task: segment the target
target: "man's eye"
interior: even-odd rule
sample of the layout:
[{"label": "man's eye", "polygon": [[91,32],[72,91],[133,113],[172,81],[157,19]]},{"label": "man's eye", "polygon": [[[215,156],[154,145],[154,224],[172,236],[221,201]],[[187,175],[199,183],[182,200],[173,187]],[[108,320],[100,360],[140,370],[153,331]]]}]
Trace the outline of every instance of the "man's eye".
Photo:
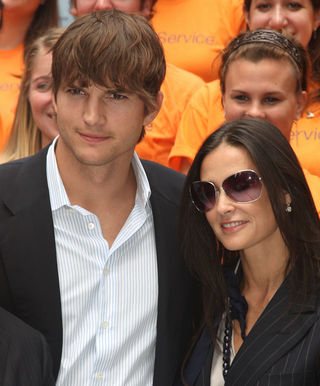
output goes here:
[{"label": "man's eye", "polygon": [[66,92],[72,95],[85,95],[85,93],[82,89],[78,88],[75,88],[71,87],[67,89]]},{"label": "man's eye", "polygon": [[110,98],[114,100],[122,100],[127,99],[127,96],[123,94],[115,92],[110,93],[108,94],[108,98]]}]

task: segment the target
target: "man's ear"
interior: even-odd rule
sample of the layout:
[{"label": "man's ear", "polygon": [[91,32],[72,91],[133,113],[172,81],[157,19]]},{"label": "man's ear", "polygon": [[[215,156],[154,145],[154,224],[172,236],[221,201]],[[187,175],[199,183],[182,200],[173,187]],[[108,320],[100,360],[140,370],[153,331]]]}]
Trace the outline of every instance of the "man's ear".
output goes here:
[{"label": "man's ear", "polygon": [[146,114],[143,125],[146,126],[150,124],[156,117],[159,112],[162,105],[163,99],[163,93],[160,91],[159,91],[156,97],[156,105],[154,109]]}]

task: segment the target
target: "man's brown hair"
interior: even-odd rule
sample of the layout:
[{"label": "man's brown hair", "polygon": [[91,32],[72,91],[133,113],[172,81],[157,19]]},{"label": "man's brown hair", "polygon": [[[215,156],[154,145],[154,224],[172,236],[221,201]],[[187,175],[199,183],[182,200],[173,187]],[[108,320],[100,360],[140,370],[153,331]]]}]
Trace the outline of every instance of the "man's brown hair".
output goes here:
[{"label": "man's brown hair", "polygon": [[115,10],[93,12],[77,19],[65,30],[53,49],[53,63],[52,67],[53,89],[55,98],[60,87],[71,85],[76,82],[82,86],[95,85],[118,91],[135,93],[144,101],[147,111],[154,111],[156,104],[156,99],[165,74],[165,61],[163,49],[158,36],[145,18],[137,15],[128,14]]}]

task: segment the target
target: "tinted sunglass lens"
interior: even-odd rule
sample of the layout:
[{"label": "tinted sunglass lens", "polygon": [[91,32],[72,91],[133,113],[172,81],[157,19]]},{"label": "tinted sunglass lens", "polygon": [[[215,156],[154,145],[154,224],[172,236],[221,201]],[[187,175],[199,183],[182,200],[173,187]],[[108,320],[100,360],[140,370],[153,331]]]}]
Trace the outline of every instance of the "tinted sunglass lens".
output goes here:
[{"label": "tinted sunglass lens", "polygon": [[223,184],[223,188],[227,195],[232,199],[237,202],[248,202],[257,200],[260,196],[262,188],[261,182],[257,174],[253,171],[242,171],[231,176],[226,179]]},{"label": "tinted sunglass lens", "polygon": [[199,211],[204,212],[208,211],[213,208],[213,207],[215,203],[215,190],[213,184],[209,182],[201,181],[196,181],[191,184],[191,186],[190,191],[192,200],[194,204]]}]

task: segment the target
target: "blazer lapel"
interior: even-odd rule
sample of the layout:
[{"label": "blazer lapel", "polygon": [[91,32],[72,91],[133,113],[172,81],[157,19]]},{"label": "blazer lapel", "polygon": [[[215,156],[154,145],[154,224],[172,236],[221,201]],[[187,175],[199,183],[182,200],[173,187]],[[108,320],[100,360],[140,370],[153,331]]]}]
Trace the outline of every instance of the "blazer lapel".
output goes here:
[{"label": "blazer lapel", "polygon": [[272,299],[257,322],[248,335],[236,356],[228,373],[225,386],[238,385],[256,385],[260,377],[274,364],[284,355],[290,351],[305,335],[307,331],[311,328],[317,319],[316,309],[315,296],[311,296],[306,304],[289,304],[289,281],[287,278]]},{"label": "blazer lapel", "polygon": [[213,354],[213,348],[212,339],[210,336],[208,329],[205,326],[192,351],[191,355],[184,370],[183,377],[188,385],[205,386],[210,386],[210,377],[212,364]]},{"label": "blazer lapel", "polygon": [[159,166],[144,161],[143,164],[145,168],[151,188],[151,201],[155,232],[158,267],[158,282],[159,288],[156,351],[154,375],[154,386],[172,385],[177,371],[180,367],[192,333],[190,321],[194,312],[192,308],[194,293],[192,289],[190,277],[185,267],[182,256],[179,255],[177,228],[178,214],[178,205],[183,181],[181,175],[175,174],[177,181],[177,191],[169,191],[166,179],[162,172],[158,173]]},{"label": "blazer lapel", "polygon": [[[8,274],[7,278],[15,306],[14,313],[23,320],[42,332],[45,336],[51,348],[54,361],[54,373],[58,375],[62,346],[62,323],[59,284],[52,217],[46,178],[46,151],[24,163],[16,179],[8,184],[8,194],[4,199],[4,203],[10,213],[0,225],[0,239],[3,263]],[[11,277],[10,272],[16,273]],[[15,194],[11,194],[14,190]]]}]

